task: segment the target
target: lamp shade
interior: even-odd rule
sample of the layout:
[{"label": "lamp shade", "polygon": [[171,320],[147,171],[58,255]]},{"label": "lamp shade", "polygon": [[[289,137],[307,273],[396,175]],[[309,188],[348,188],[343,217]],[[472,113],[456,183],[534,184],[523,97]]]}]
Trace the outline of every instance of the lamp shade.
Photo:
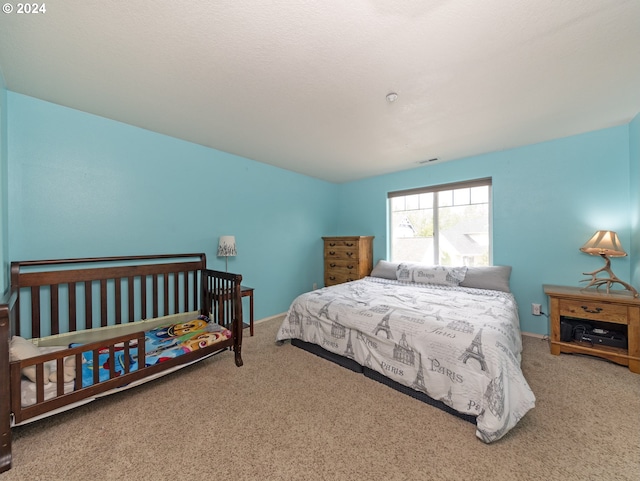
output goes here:
[{"label": "lamp shade", "polygon": [[220,236],[218,249],[217,256],[223,257],[236,256],[237,254],[235,236]]},{"label": "lamp shade", "polygon": [[579,249],[583,252],[593,255],[604,255],[612,257],[619,257],[626,256],[627,254],[622,247],[620,241],[616,232],[602,230],[597,232]]}]

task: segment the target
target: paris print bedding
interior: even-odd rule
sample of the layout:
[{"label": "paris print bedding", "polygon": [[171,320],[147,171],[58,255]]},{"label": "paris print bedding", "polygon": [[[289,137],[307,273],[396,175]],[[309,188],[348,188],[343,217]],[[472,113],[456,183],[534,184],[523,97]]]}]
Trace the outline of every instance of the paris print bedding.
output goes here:
[{"label": "paris print bedding", "polygon": [[300,295],[292,304],[277,334],[278,341],[295,338],[316,344],[331,352],[350,358],[400,383],[413,388],[447,404],[458,412],[477,416],[477,436],[487,444],[504,436],[535,405],[535,398],[521,371],[521,354],[522,346],[516,302],[511,293],[489,290],[413,283],[370,277],[357,281],[341,284]]}]

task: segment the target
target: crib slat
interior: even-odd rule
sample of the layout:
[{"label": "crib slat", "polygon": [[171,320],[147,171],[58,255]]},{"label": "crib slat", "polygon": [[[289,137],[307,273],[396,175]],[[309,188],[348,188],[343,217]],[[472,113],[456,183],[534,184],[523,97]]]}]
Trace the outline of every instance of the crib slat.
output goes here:
[{"label": "crib slat", "polygon": [[38,404],[44,401],[44,364],[42,362],[35,365],[36,369],[36,398]]},{"label": "crib slat", "polygon": [[83,388],[82,387],[82,354],[78,352],[75,356],[75,377],[76,381],[74,384],[74,391],[76,391]]},{"label": "crib slat", "polygon": [[152,301],[153,309],[153,318],[157,318],[159,314],[158,301],[158,286],[159,278],[157,274],[153,274],[152,279],[152,293],[153,297]]},{"label": "crib slat", "polygon": [[193,284],[191,288],[192,293],[190,294],[193,296],[190,302],[189,297],[190,296],[186,295],[187,290],[185,292],[185,301],[186,303],[192,302],[193,309],[197,309],[202,306],[198,306],[198,295],[199,295],[197,287],[198,281],[198,277],[195,271],[192,271],[190,275],[188,273],[185,277],[185,289],[187,289],[186,284],[192,282]]},{"label": "crib slat", "polygon": [[127,322],[132,322],[134,318],[134,307],[135,303],[134,292],[134,280],[133,276],[127,276],[128,292],[128,310],[129,316]]},{"label": "crib slat", "polygon": [[69,298],[69,330],[74,332],[77,328],[77,324],[76,301],[76,283],[72,282],[68,284]]},{"label": "crib slat", "polygon": [[57,334],[60,332],[59,329],[59,284],[54,284],[50,286],[50,292],[51,298],[50,303],[51,325],[51,334]]},{"label": "crib slat", "polygon": [[103,279],[100,282],[100,295],[101,307],[100,305],[101,311],[101,319],[100,319],[102,327],[107,326],[108,317],[107,316],[107,298],[108,300],[107,293],[107,281]]},{"label": "crib slat", "polygon": [[142,337],[138,339],[137,345],[138,365],[138,369],[145,367],[146,354],[145,343],[145,339],[146,338]]},{"label": "crib slat", "polygon": [[176,302],[177,312],[183,312],[188,310],[187,306],[189,305],[188,279],[189,275],[187,271],[182,272],[183,288],[183,305],[179,307]]},{"label": "crib slat", "polygon": [[122,324],[122,308],[121,289],[122,287],[121,278],[116,278],[115,281],[115,324]]},{"label": "crib slat", "polygon": [[32,320],[32,327],[31,325],[32,332],[31,337],[40,337],[40,325],[41,321],[40,316],[40,292],[39,287],[35,286],[31,288],[31,298]]},{"label": "crib slat", "polygon": [[126,373],[130,372],[130,342],[125,340],[124,344],[124,348],[123,352],[124,356],[124,372]]},{"label": "crib slat", "polygon": [[[115,353],[116,353],[114,345],[110,344],[108,349],[109,353],[108,357],[109,367],[109,379],[113,379],[116,375],[116,371],[115,368],[116,364]],[[94,364],[95,367],[98,364]]]},{"label": "crib slat", "polygon": [[60,396],[64,394],[64,358],[57,358],[56,361],[56,380],[57,396]]},{"label": "crib slat", "polygon": [[95,349],[92,351],[93,357],[93,367],[94,365],[93,374],[93,384],[98,384],[99,382],[99,369],[95,367],[99,366],[99,349]]},{"label": "crib slat", "polygon": [[167,273],[159,278],[163,279],[163,306],[164,306],[162,315],[169,315],[169,281],[171,274]]},{"label": "crib slat", "polygon": [[142,319],[147,319],[147,303],[146,299],[147,289],[147,276],[140,276],[141,282],[141,291]]},{"label": "crib slat", "polygon": [[93,327],[92,304],[92,285],[91,281],[84,281],[85,289],[85,329],[89,329]]},{"label": "crib slat", "polygon": [[173,303],[174,309],[170,312],[173,313],[179,312],[179,282],[180,274],[181,273],[177,272],[172,273],[173,285],[172,291],[173,293]]}]

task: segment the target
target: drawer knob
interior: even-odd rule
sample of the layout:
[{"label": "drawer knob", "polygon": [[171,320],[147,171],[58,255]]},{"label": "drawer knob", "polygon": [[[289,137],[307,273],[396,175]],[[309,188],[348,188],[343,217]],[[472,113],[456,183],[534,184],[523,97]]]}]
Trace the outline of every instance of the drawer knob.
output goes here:
[{"label": "drawer knob", "polygon": [[348,265],[348,267],[347,265],[348,269],[352,269],[355,267],[352,265]]},{"label": "drawer knob", "polygon": [[336,252],[335,251],[331,251],[330,250],[329,255],[333,255],[332,256],[336,254]]},{"label": "drawer knob", "polygon": [[330,280],[334,280],[337,278],[334,276],[330,276],[329,278]]},{"label": "drawer knob", "polygon": [[331,243],[330,241],[329,246],[333,247],[337,245],[336,243],[332,242]]},{"label": "drawer knob", "polygon": [[591,309],[587,306],[584,306],[584,305],[580,307],[586,312],[589,313],[600,313],[603,309],[599,307],[595,308],[596,309]]},{"label": "drawer knob", "polygon": [[345,241],[345,245],[350,247],[355,245],[353,244],[355,243],[346,242]]},{"label": "drawer knob", "polygon": [[330,263],[330,267],[334,268],[335,266],[336,268],[336,264],[334,263]]},{"label": "drawer knob", "polygon": [[348,257],[352,257],[354,254],[353,252],[346,252],[346,254]]}]

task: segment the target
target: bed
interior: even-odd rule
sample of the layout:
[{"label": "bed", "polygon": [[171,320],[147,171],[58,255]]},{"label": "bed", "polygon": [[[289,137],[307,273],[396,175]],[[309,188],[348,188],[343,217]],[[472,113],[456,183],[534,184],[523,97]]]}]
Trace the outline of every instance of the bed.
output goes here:
[{"label": "bed", "polygon": [[197,253],[11,262],[11,287],[0,307],[0,383],[2,390],[0,401],[1,434],[0,455],[0,473],[11,468],[11,428],[69,409],[157,378],[228,349],[234,350],[235,365],[242,366],[242,332],[241,275],[206,269],[206,254]]},{"label": "bed", "polygon": [[535,404],[535,398],[521,371],[522,342],[516,302],[509,290],[510,267],[500,266],[465,268],[452,268],[380,261],[368,277],[302,294],[293,301],[276,335],[276,341],[281,344],[286,341],[368,376],[424,401],[442,408],[476,425],[476,436],[487,444],[504,437]]}]

